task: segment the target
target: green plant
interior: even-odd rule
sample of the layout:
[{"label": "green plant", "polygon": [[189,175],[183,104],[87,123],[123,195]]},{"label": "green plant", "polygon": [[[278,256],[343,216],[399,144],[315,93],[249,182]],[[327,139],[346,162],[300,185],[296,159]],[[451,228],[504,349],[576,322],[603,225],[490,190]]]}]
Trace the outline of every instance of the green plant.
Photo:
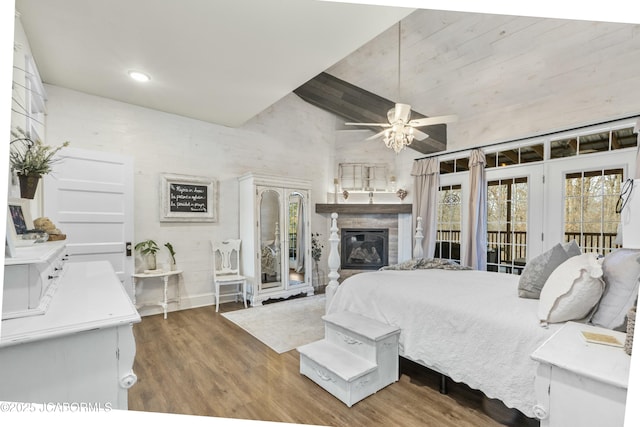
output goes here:
[{"label": "green plant", "polygon": [[51,172],[51,167],[57,161],[54,158],[55,154],[64,147],[69,145],[68,141],[56,147],[45,145],[38,139],[33,140],[30,134],[17,126],[16,129],[11,131],[12,139],[10,143],[11,148],[10,155],[10,159],[11,169],[20,175],[42,175]]},{"label": "green plant", "polygon": [[145,241],[140,242],[135,245],[135,250],[139,250],[142,255],[151,255],[155,256],[156,254],[159,250],[159,248],[155,241],[154,241],[150,239]]},{"label": "green plant", "polygon": [[176,256],[176,254],[172,245],[170,242],[166,242],[164,246],[167,248],[170,254],[172,261],[173,264],[176,264],[175,254]]}]

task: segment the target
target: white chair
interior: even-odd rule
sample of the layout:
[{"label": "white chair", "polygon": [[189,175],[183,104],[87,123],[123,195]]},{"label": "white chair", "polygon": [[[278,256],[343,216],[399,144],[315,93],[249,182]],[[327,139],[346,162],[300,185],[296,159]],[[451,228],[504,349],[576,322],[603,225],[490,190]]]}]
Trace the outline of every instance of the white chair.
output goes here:
[{"label": "white chair", "polygon": [[[240,259],[239,255],[241,243],[240,239],[231,239],[220,242],[212,242],[213,256],[213,276],[215,289],[216,311],[218,313],[220,297],[235,296],[236,302],[241,295],[245,307],[247,309],[246,278],[239,274],[239,269]],[[223,286],[230,286],[234,286],[234,291],[232,292],[221,294],[220,288]]]}]

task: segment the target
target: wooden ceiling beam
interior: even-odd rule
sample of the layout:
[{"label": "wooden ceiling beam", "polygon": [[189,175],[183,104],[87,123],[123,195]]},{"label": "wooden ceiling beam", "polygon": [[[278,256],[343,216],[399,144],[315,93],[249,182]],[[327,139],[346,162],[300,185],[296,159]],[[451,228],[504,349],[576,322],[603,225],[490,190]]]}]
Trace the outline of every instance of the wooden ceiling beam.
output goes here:
[{"label": "wooden ceiling beam", "polygon": [[[320,108],[342,117],[347,121],[353,122],[376,123],[388,123],[387,112],[395,106],[394,102],[370,92],[323,72],[298,88],[293,92],[304,100]],[[415,138],[409,148],[424,154],[429,154],[446,150],[446,124],[436,125],[417,128],[430,136],[420,141]],[[427,117],[412,110],[411,120]],[[384,129],[376,126],[367,127],[362,126],[361,128],[367,128],[377,133]]]}]

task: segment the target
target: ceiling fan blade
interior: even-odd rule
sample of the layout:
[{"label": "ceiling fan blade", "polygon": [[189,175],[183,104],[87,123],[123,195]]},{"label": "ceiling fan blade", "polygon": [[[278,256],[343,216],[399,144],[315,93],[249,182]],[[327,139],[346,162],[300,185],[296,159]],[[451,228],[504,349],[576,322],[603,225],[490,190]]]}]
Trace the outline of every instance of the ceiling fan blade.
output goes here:
[{"label": "ceiling fan blade", "polygon": [[429,137],[429,135],[415,128],[413,130],[413,134],[415,138],[416,139],[420,141],[421,141]]},{"label": "ceiling fan blade", "polygon": [[375,134],[374,135],[369,137],[364,140],[367,141],[379,138],[380,137],[386,132],[386,130]]},{"label": "ceiling fan blade", "polygon": [[348,122],[344,124],[346,125],[350,125],[367,126],[373,126],[388,127],[392,126],[388,123],[358,123]]},{"label": "ceiling fan blade", "polygon": [[394,108],[390,109],[387,114],[387,117],[390,123],[395,123],[399,121],[406,124],[409,120],[411,112],[411,106],[407,104],[396,103]]},{"label": "ceiling fan blade", "polygon": [[459,118],[455,115],[450,115],[446,116],[429,117],[420,119],[411,120],[408,124],[411,126],[416,127],[432,125],[439,124],[448,123],[456,121]]}]

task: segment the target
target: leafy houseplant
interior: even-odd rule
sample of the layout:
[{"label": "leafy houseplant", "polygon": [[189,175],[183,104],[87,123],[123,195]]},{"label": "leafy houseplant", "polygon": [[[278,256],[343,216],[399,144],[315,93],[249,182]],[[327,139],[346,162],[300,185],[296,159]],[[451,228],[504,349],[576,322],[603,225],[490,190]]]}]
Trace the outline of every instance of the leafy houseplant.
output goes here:
[{"label": "leafy houseplant", "polygon": [[173,270],[175,269],[176,261],[175,256],[176,254],[172,245],[170,242],[166,242],[164,246],[167,248],[170,254],[171,258],[171,269]]},{"label": "leafy houseplant", "polygon": [[145,260],[147,264],[149,270],[156,270],[156,254],[159,250],[159,248],[155,241],[150,239],[145,241],[140,242],[135,245],[136,250],[140,251],[141,255],[146,256]]},{"label": "leafy houseplant", "polygon": [[42,175],[50,173],[52,166],[56,161],[54,157],[56,153],[64,147],[69,145],[68,141],[56,147],[45,145],[38,139],[33,140],[30,134],[17,126],[16,129],[11,131],[11,142],[10,161],[11,169],[17,174],[20,181],[21,197],[32,199],[36,190],[39,180]]}]

